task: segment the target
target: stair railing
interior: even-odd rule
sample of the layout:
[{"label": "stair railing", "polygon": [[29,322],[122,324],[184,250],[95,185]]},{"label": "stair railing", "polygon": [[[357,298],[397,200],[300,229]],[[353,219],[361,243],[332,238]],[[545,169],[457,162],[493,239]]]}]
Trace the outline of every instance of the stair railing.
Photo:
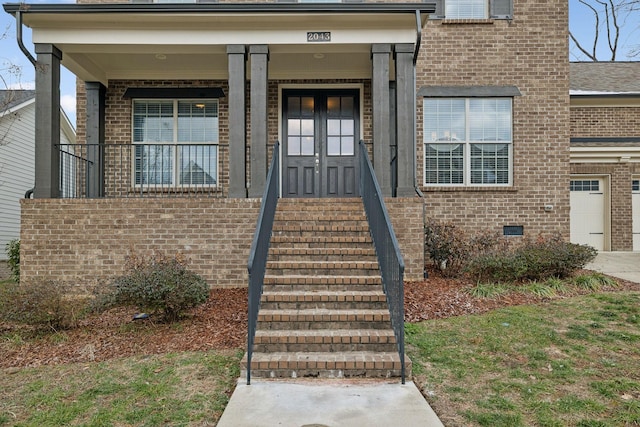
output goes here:
[{"label": "stair railing", "polygon": [[275,214],[279,196],[279,180],[280,174],[279,151],[279,144],[277,141],[273,149],[272,158],[262,199],[260,211],[248,261],[249,288],[248,293],[248,327],[247,350],[247,385],[250,385],[251,377],[251,363],[259,309],[262,292],[268,253]]},{"label": "stair railing", "polygon": [[382,279],[383,286],[391,316],[391,321],[395,336],[400,359],[402,384],[405,384],[405,357],[404,334],[404,262],[384,201],[383,197],[364,143],[360,140],[360,191],[376,252]]}]

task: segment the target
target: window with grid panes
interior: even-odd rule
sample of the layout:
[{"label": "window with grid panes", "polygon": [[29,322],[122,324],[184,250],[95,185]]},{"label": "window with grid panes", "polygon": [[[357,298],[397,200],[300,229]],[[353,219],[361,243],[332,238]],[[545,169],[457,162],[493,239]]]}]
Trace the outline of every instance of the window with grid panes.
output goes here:
[{"label": "window with grid panes", "polygon": [[424,151],[425,185],[457,185],[461,186],[504,185],[511,185],[512,145],[512,98],[424,98],[423,120],[424,124]]},{"label": "window with grid panes", "polygon": [[151,186],[213,186],[217,185],[218,163],[218,100],[135,100],[133,106],[134,179],[134,185]]}]

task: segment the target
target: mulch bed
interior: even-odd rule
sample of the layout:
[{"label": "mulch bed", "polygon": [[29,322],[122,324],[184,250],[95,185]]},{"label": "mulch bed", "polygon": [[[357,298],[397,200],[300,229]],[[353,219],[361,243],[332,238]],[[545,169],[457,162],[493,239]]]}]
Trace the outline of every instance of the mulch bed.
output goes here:
[{"label": "mulch bed", "polygon": [[[213,289],[207,303],[191,312],[189,316],[177,324],[166,324],[155,322],[153,317],[146,320],[133,320],[134,309],[118,309],[85,318],[77,328],[52,334],[43,334],[40,338],[20,343],[15,325],[0,324],[0,331],[7,339],[0,343],[0,368],[16,368],[69,363],[100,361],[123,357],[174,352],[238,348],[246,347],[247,319],[247,289]],[[541,302],[547,299],[528,294],[512,293],[493,299],[476,299],[464,290],[472,286],[468,280],[445,278],[435,272],[426,281],[405,283],[405,319],[410,322],[461,315],[482,313],[500,307]],[[640,291],[640,284],[619,280],[620,286],[614,290],[631,290]],[[565,298],[586,291],[559,296],[553,298]]]}]

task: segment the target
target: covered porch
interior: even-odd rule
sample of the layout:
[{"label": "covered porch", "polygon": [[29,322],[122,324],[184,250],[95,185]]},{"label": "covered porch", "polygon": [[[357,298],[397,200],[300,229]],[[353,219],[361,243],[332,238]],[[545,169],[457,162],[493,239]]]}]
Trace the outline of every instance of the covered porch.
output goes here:
[{"label": "covered porch", "polygon": [[[307,186],[304,173],[319,174],[318,182],[331,182],[330,157],[351,155],[350,145],[365,139],[384,195],[404,197],[415,195],[416,182],[415,125],[415,62],[420,48],[422,26],[436,5],[431,3],[384,4],[281,4],[130,4],[5,4],[5,11],[16,16],[17,24],[32,27],[36,56],[36,157],[35,198],[82,197],[94,198],[193,194],[229,198],[258,198],[264,190],[270,147],[277,141],[302,141],[296,150],[293,143],[283,154],[284,160],[309,156],[312,165],[306,169],[300,162],[300,183]],[[150,162],[144,157],[158,148],[157,142],[136,137],[136,100],[169,100],[176,100],[177,110],[182,99],[198,106],[211,99],[215,105],[215,137],[189,143],[188,148],[162,140],[160,172],[142,169]],[[64,65],[82,81],[79,93],[78,137],[80,144],[71,148],[60,146],[58,112],[60,65]],[[302,108],[297,117],[286,104],[294,101],[285,94],[303,90],[297,101],[304,103],[321,91],[328,113],[307,119]],[[347,102],[343,92],[350,90],[357,108],[329,123],[332,99]],[[62,181],[72,179],[74,191],[64,194]],[[336,133],[329,128],[336,123],[344,127]],[[313,123],[313,130],[305,134],[304,124]],[[172,178],[152,177],[170,173]],[[328,145],[338,143],[337,152]],[[297,121],[300,131],[292,130]]]}]

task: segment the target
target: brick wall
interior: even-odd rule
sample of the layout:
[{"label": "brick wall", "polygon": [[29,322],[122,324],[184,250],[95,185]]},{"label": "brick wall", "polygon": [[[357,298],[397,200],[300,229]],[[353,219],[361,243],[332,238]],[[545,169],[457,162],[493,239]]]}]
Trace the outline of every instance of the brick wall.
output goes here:
[{"label": "brick wall", "polygon": [[[513,20],[457,21],[431,20],[423,31],[423,41],[418,63],[417,86],[515,85],[523,95],[513,98],[513,186],[506,188],[446,188],[422,187],[425,197],[426,216],[450,220],[462,227],[470,229],[485,228],[501,231],[504,225],[523,225],[526,233],[531,234],[560,232],[569,238],[569,80],[567,16],[566,1],[514,0]],[[424,153],[422,125],[423,113],[422,99],[417,99],[418,134],[417,139],[418,182],[424,183]],[[554,205],[552,212],[544,212],[544,205]]]},{"label": "brick wall", "polygon": [[640,106],[618,107],[619,106],[607,107],[603,106],[599,107],[586,107],[572,105],[571,110],[571,137],[636,137],[640,136]]},{"label": "brick wall", "polygon": [[50,278],[81,284],[92,284],[99,280],[123,273],[124,259],[130,251],[151,255],[155,250],[170,256],[180,251],[191,260],[190,267],[206,279],[211,286],[226,287],[247,286],[246,266],[261,200],[251,199],[170,198],[169,199],[39,199],[22,201],[21,253],[21,279]]},{"label": "brick wall", "polygon": [[[62,280],[80,285],[93,285],[100,281],[122,273],[126,256],[131,252],[150,255],[157,251],[166,255],[182,253],[190,259],[190,267],[205,278],[212,287],[231,287],[248,286],[247,263],[261,201],[257,199],[163,198],[133,199],[48,199],[22,200],[21,267],[21,280],[48,279]],[[419,199],[397,199],[389,201],[389,209],[406,265],[407,280],[417,280],[422,277],[423,266],[422,227],[422,204]]]}]

